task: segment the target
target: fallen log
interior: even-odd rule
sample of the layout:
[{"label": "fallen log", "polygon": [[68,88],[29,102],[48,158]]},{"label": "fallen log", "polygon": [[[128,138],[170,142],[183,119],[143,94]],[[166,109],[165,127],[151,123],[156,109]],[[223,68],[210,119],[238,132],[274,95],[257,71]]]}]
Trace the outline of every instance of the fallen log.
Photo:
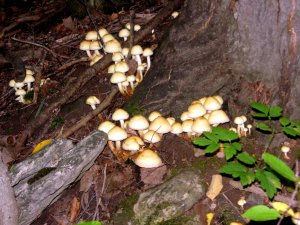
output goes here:
[{"label": "fallen log", "polygon": [[70,184],[81,178],[84,172],[92,166],[95,160],[103,150],[107,142],[107,136],[102,132],[98,131],[94,131],[75,146],[68,139],[58,139],[54,141],[39,152],[13,167],[10,173],[18,207],[20,212],[19,219],[19,225],[29,225],[41,214],[43,210],[57,200],[64,190],[69,187]]}]

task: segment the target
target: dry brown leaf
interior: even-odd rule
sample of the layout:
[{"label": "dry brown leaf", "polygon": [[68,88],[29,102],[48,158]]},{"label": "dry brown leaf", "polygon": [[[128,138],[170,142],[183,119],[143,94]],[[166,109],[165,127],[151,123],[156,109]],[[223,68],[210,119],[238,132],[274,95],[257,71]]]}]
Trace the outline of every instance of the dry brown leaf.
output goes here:
[{"label": "dry brown leaf", "polygon": [[100,169],[98,165],[93,165],[89,170],[85,172],[80,181],[80,192],[87,192],[90,188],[95,182],[95,180],[94,178],[99,175],[99,169]]},{"label": "dry brown leaf", "polygon": [[151,187],[159,184],[162,183],[164,177],[167,171],[167,169],[166,165],[162,165],[164,166],[159,166],[161,167],[146,169],[148,168],[141,168],[140,171],[141,181],[149,187],[149,186]]},{"label": "dry brown leaf", "polygon": [[70,16],[68,17],[63,19],[63,24],[65,28],[70,30],[74,32],[75,30],[76,32],[76,23],[72,17]]},{"label": "dry brown leaf", "polygon": [[212,200],[213,200],[218,196],[221,191],[223,187],[222,180],[222,176],[218,174],[216,174],[212,176],[212,179],[210,185],[206,194],[206,196]]},{"label": "dry brown leaf", "polygon": [[70,222],[73,223],[79,214],[80,210],[80,202],[78,198],[74,197],[71,202],[70,215]]}]

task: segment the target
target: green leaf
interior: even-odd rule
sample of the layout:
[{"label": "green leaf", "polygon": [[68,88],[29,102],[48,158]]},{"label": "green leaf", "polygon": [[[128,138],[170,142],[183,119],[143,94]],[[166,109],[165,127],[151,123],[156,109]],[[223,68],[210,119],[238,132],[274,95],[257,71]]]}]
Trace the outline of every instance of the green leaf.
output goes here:
[{"label": "green leaf", "polygon": [[278,184],[280,188],[280,182],[278,178],[273,174],[269,172],[265,171],[261,169],[258,169],[256,172],[256,177],[263,189],[266,191],[267,195],[269,198],[273,198],[274,196],[277,192]]},{"label": "green leaf", "polygon": [[219,141],[219,139],[216,134],[214,134],[210,132],[204,132],[204,135],[210,140],[216,143],[220,142]]},{"label": "green leaf", "polygon": [[247,168],[243,165],[237,162],[229,162],[226,164],[221,168],[219,170],[220,173],[224,173],[233,176],[235,178],[240,177],[240,175],[245,173],[247,172]]},{"label": "green leaf", "polygon": [[291,120],[289,118],[285,117],[281,117],[279,120],[280,124],[283,126],[288,126],[291,122]]},{"label": "green leaf", "polygon": [[264,153],[262,156],[263,159],[268,166],[273,170],[279,174],[283,177],[290,181],[295,182],[296,180],[296,178],[293,171],[290,168],[290,167],[281,160],[275,156],[269,153]]},{"label": "green leaf", "polygon": [[251,113],[252,117],[257,118],[267,118],[267,115],[263,113],[257,113],[253,112]]},{"label": "green leaf", "polygon": [[256,128],[263,131],[272,132],[272,128],[271,128],[267,125],[264,123],[258,123],[256,126]]},{"label": "green leaf", "polygon": [[238,143],[239,142],[234,142],[233,144],[232,142],[232,146],[238,151],[241,151],[242,149],[242,144]]},{"label": "green leaf", "polygon": [[217,143],[213,143],[209,145],[208,145],[206,149],[204,150],[206,154],[207,153],[212,153],[218,150],[219,150],[219,144]]},{"label": "green leaf", "polygon": [[243,186],[245,186],[249,185],[255,181],[255,175],[252,171],[248,171],[250,172],[242,173],[240,175],[240,181]]},{"label": "green leaf", "polygon": [[269,110],[269,116],[273,118],[276,118],[282,116],[282,108],[278,106],[271,106]]},{"label": "green leaf", "polygon": [[213,127],[212,130],[213,133],[217,134],[219,138],[221,141],[225,141],[226,143],[226,141],[231,142],[231,141],[239,139],[239,138],[238,134],[233,131],[231,131],[225,128],[221,127]]},{"label": "green leaf", "polygon": [[234,146],[230,145],[232,144],[225,143],[224,146],[224,150],[225,156],[227,161],[231,159],[237,152]]},{"label": "green leaf", "polygon": [[193,144],[197,145],[201,147],[204,147],[213,143],[212,141],[206,138],[200,137],[198,137],[193,140]]},{"label": "green leaf", "polygon": [[252,156],[246,152],[241,152],[243,153],[239,153],[237,156],[237,159],[242,162],[249,165],[254,165],[256,161],[255,157]]},{"label": "green leaf", "polygon": [[299,127],[300,129],[300,121],[298,120],[296,121],[291,122],[291,125],[294,127]]},{"label": "green leaf", "polygon": [[264,114],[266,115],[264,116],[268,116],[269,108],[268,106],[262,103],[253,101],[253,102],[250,103],[250,105],[252,109],[263,113]]},{"label": "green leaf", "polygon": [[284,133],[290,136],[295,137],[298,135],[299,135],[297,131],[298,130],[296,130],[293,128],[289,126],[287,127],[283,127],[282,130]]},{"label": "green leaf", "polygon": [[91,221],[89,222],[81,222],[76,225],[102,225],[102,223],[98,221]]},{"label": "green leaf", "polygon": [[254,221],[264,221],[275,220],[281,217],[280,213],[276,210],[263,205],[257,205],[255,206],[254,206],[245,211],[246,212],[242,214],[243,217]]}]

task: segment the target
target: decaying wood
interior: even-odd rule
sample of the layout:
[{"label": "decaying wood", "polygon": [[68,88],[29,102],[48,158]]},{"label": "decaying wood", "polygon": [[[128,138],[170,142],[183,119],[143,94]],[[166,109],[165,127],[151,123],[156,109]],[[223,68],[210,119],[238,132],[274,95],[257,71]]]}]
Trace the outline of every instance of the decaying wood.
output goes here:
[{"label": "decaying wood", "polygon": [[[72,85],[66,85],[69,87],[64,88],[60,93],[64,93],[61,97],[57,99],[45,109],[45,111],[32,121],[28,124],[27,129],[22,132],[22,138],[20,138],[20,143],[19,141],[18,146],[23,146],[27,138],[31,136],[40,126],[44,125],[56,109],[60,107],[70,99],[75,94],[78,89],[86,84],[92,77],[96,76],[98,72],[103,70],[109,66],[112,63],[111,54],[107,54],[99,61],[91,67],[86,68],[80,75]],[[160,22],[169,17],[173,10],[179,7],[182,2],[183,1],[176,0],[160,11],[155,18],[154,18],[146,25],[144,29],[140,30],[135,36],[134,43],[138,43],[139,42],[148,35],[151,34],[152,29],[154,29]],[[73,72],[76,73],[77,71]]]},{"label": "decaying wood", "polygon": [[19,208],[20,212],[19,220],[21,225],[28,225],[39,216],[44,209],[55,201],[62,193],[71,184],[81,177],[85,171],[93,165],[95,160],[103,150],[107,142],[107,136],[102,132],[98,131],[94,131],[87,137],[82,140],[74,147],[70,141],[65,139],[58,139],[40,151],[24,161],[14,166],[10,174],[16,196],[17,204]]},{"label": "decaying wood", "polygon": [[110,93],[105,99],[98,107],[83,118],[74,125],[57,137],[60,138],[66,138],[68,137],[76,131],[87,124],[88,120],[89,121],[110,105],[112,100],[117,93],[118,93],[118,89],[114,88],[113,88]]},{"label": "decaying wood", "polygon": [[14,193],[11,183],[9,175],[7,170],[7,166],[2,162],[1,157],[1,152],[0,155],[0,197],[1,201],[0,208],[0,224],[3,225],[18,225],[18,209],[17,204]]}]

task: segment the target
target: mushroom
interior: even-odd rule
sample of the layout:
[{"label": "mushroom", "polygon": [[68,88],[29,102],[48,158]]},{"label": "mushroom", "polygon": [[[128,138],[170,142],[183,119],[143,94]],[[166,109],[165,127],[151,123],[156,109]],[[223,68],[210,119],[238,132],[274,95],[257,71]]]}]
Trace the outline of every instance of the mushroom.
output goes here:
[{"label": "mushroom", "polygon": [[169,123],[171,126],[176,122],[175,118],[173,117],[167,117],[166,119]]},{"label": "mushroom", "polygon": [[87,54],[90,59],[94,58],[93,57],[90,51],[90,44],[91,42],[87,40],[83,40],[82,42],[81,40],[80,47],[79,46],[80,50],[82,50],[86,51]]},{"label": "mushroom", "polygon": [[148,120],[151,122],[158,117],[161,116],[161,112],[160,114],[158,111],[154,111],[150,113],[148,117]]},{"label": "mushroom", "polygon": [[22,89],[23,88],[25,84],[22,82],[16,82],[14,86],[17,90]]},{"label": "mushroom", "polygon": [[115,124],[110,121],[106,121],[102,122],[98,127],[98,130],[102,131],[106,133],[108,133],[112,128],[116,126]]},{"label": "mushroom", "polygon": [[192,119],[189,115],[189,113],[190,112],[186,111],[182,113],[180,117],[181,121],[186,121],[184,120]]},{"label": "mushroom", "polygon": [[95,96],[89,96],[86,100],[86,104],[90,105],[94,111],[96,108],[96,104],[100,104],[100,100]]},{"label": "mushroom", "polygon": [[129,67],[127,63],[123,61],[121,61],[115,64],[115,72],[119,72],[126,73],[129,69]]},{"label": "mushroom", "polygon": [[129,118],[129,114],[124,110],[120,108],[118,109],[116,109],[114,113],[112,115],[112,119],[115,121],[120,121],[120,124],[123,129],[124,127],[124,120],[125,120]]},{"label": "mushroom", "polygon": [[85,39],[85,40],[92,41],[94,41],[98,39],[98,35],[96,31],[90,31],[86,34]]},{"label": "mushroom", "polygon": [[171,127],[171,131],[170,132],[177,135],[181,134],[183,131],[181,123],[177,122],[175,122]]},{"label": "mushroom", "polygon": [[152,144],[159,142],[161,139],[160,135],[156,132],[152,130],[148,130],[144,135],[145,136],[143,138],[145,142]]},{"label": "mushroom", "polygon": [[101,59],[103,58],[103,55],[99,54],[101,55],[95,55],[91,61],[90,64],[91,67],[93,65]]},{"label": "mushroom", "polygon": [[237,132],[240,137],[241,135],[241,133],[244,127],[244,119],[241,117],[235,117],[234,122],[236,125],[237,123]]},{"label": "mushroom", "polygon": [[134,45],[131,50],[131,54],[138,63],[138,65],[141,65],[142,64],[140,55],[144,54],[143,53],[143,50],[141,46],[139,45]]},{"label": "mushroom", "polygon": [[212,111],[216,110],[221,109],[221,105],[222,106],[218,100],[216,98],[212,97],[207,97],[203,105],[206,110],[208,111]]},{"label": "mushroom", "polygon": [[111,77],[110,82],[114,84],[117,84],[120,92],[121,92],[121,94],[125,96],[126,95],[122,86],[122,82],[126,81],[127,79],[126,75],[124,73],[120,72],[114,72],[112,76]]},{"label": "mushroom", "polygon": [[207,119],[203,118],[204,117],[200,117],[196,119],[193,123],[192,127],[192,131],[195,132],[200,135],[204,132],[211,132],[211,129],[210,124]]},{"label": "mushroom", "polygon": [[141,146],[145,145],[144,144],[143,140],[139,137],[137,136],[131,136],[127,138],[123,141],[122,146],[122,148],[127,151],[131,151],[135,152],[140,150]]},{"label": "mushroom", "polygon": [[9,87],[11,87],[15,89],[16,92],[17,88],[15,86],[16,82],[14,81],[16,80],[10,80],[9,83]]},{"label": "mushroom", "polygon": [[125,47],[122,49],[122,53],[126,58],[128,56],[129,52],[129,48]]},{"label": "mushroom", "polygon": [[203,116],[206,112],[206,110],[202,104],[198,103],[194,104],[193,104],[188,107],[188,116],[193,119]]},{"label": "mushroom", "polygon": [[108,32],[105,28],[100,28],[98,32],[98,34],[99,34],[101,38],[105,35],[109,33]]},{"label": "mushroom", "polygon": [[101,53],[99,51],[102,47],[99,41],[97,40],[93,41],[91,41],[90,46],[90,50],[95,51],[95,54],[93,54],[93,58],[94,57],[97,55],[101,55]]},{"label": "mushroom", "polygon": [[219,109],[219,110],[212,111],[209,116],[208,118],[208,122],[213,126],[218,126],[220,124],[225,123],[230,121],[229,117],[227,115],[223,110]]},{"label": "mushroom", "polygon": [[32,76],[34,75],[28,74],[27,73],[23,82],[24,83],[28,84],[27,85],[27,91],[30,91],[31,89],[31,82],[32,84],[35,80],[36,79]]},{"label": "mushroom", "polygon": [[189,138],[190,137],[191,137],[193,133],[192,129],[193,121],[192,119],[188,119],[182,122],[182,128],[183,132],[186,132]]},{"label": "mushroom", "polygon": [[108,72],[106,73],[113,74],[115,71],[115,64],[113,64],[108,67]]},{"label": "mushroom", "polygon": [[[114,153],[121,150],[121,141],[127,138],[127,134],[125,130],[122,128],[118,126],[114,126],[108,133],[108,144],[110,148]],[[113,142],[116,142],[116,144],[115,146]]]},{"label": "mushroom", "polygon": [[151,48],[145,48],[143,52],[143,56],[146,57],[147,61],[147,66],[146,71],[147,71],[149,70],[151,65],[151,61],[150,56],[154,55],[153,54],[153,52]]},{"label": "mushroom", "polygon": [[18,89],[15,93],[15,95],[20,96],[16,99],[18,99],[20,103],[25,103],[24,96],[26,95],[26,91],[22,89]]},{"label": "mushroom", "polygon": [[110,34],[107,34],[103,36],[102,39],[104,43],[106,43],[110,41],[117,41],[114,36]]},{"label": "mushroom", "polygon": [[133,75],[129,75],[128,77],[127,75],[127,81],[128,81],[130,85],[131,91],[129,91],[129,95],[133,95],[132,94],[134,91],[135,87],[134,83],[136,79],[137,78]]},{"label": "mushroom", "polygon": [[151,130],[155,131],[159,134],[162,134],[167,133],[171,131],[171,126],[168,121],[164,117],[160,116],[158,117],[152,121],[150,125],[149,126],[149,130]]},{"label": "mushroom", "polygon": [[174,19],[179,16],[179,12],[178,11],[174,11],[174,13],[173,11],[171,15],[173,18]]},{"label": "mushroom", "polygon": [[144,64],[143,66],[143,64],[139,65],[138,65],[137,69],[136,80],[139,84],[143,79]]},{"label": "mushroom", "polygon": [[134,26],[134,31],[136,32],[140,30],[141,28],[141,26],[137,24],[135,25]]},{"label": "mushroom", "polygon": [[149,127],[149,123],[145,117],[141,115],[136,115],[134,116],[129,120],[128,127],[132,129],[137,131],[140,137],[143,138],[144,135],[142,131],[147,129]]},{"label": "mushroom", "polygon": [[249,132],[248,133],[250,136],[251,134],[251,132],[252,126],[253,125],[249,124],[247,126]]},{"label": "mushroom", "polygon": [[161,158],[159,157],[157,153],[150,149],[146,148],[140,153],[138,155],[134,160],[133,158],[134,163],[138,166],[144,168],[153,168],[158,167],[162,165],[163,165]]},{"label": "mushroom", "polygon": [[120,30],[118,35],[119,37],[124,39],[124,42],[128,40],[127,39],[130,35],[130,31],[127,29],[125,28]]},{"label": "mushroom", "polygon": [[115,63],[115,64],[123,60],[124,58],[123,54],[121,53],[123,52],[117,52],[113,53],[112,59]]},{"label": "mushroom", "polygon": [[286,159],[290,159],[288,155],[286,154],[290,151],[290,147],[285,145],[284,144],[281,148],[281,150],[284,154],[284,158]]},{"label": "mushroom", "polygon": [[242,211],[244,209],[243,206],[247,203],[245,199],[245,197],[241,197],[238,201],[237,204],[241,207]]},{"label": "mushroom", "polygon": [[105,52],[109,53],[120,52],[122,49],[120,43],[116,40],[112,40],[105,43],[105,49],[104,47]]}]

